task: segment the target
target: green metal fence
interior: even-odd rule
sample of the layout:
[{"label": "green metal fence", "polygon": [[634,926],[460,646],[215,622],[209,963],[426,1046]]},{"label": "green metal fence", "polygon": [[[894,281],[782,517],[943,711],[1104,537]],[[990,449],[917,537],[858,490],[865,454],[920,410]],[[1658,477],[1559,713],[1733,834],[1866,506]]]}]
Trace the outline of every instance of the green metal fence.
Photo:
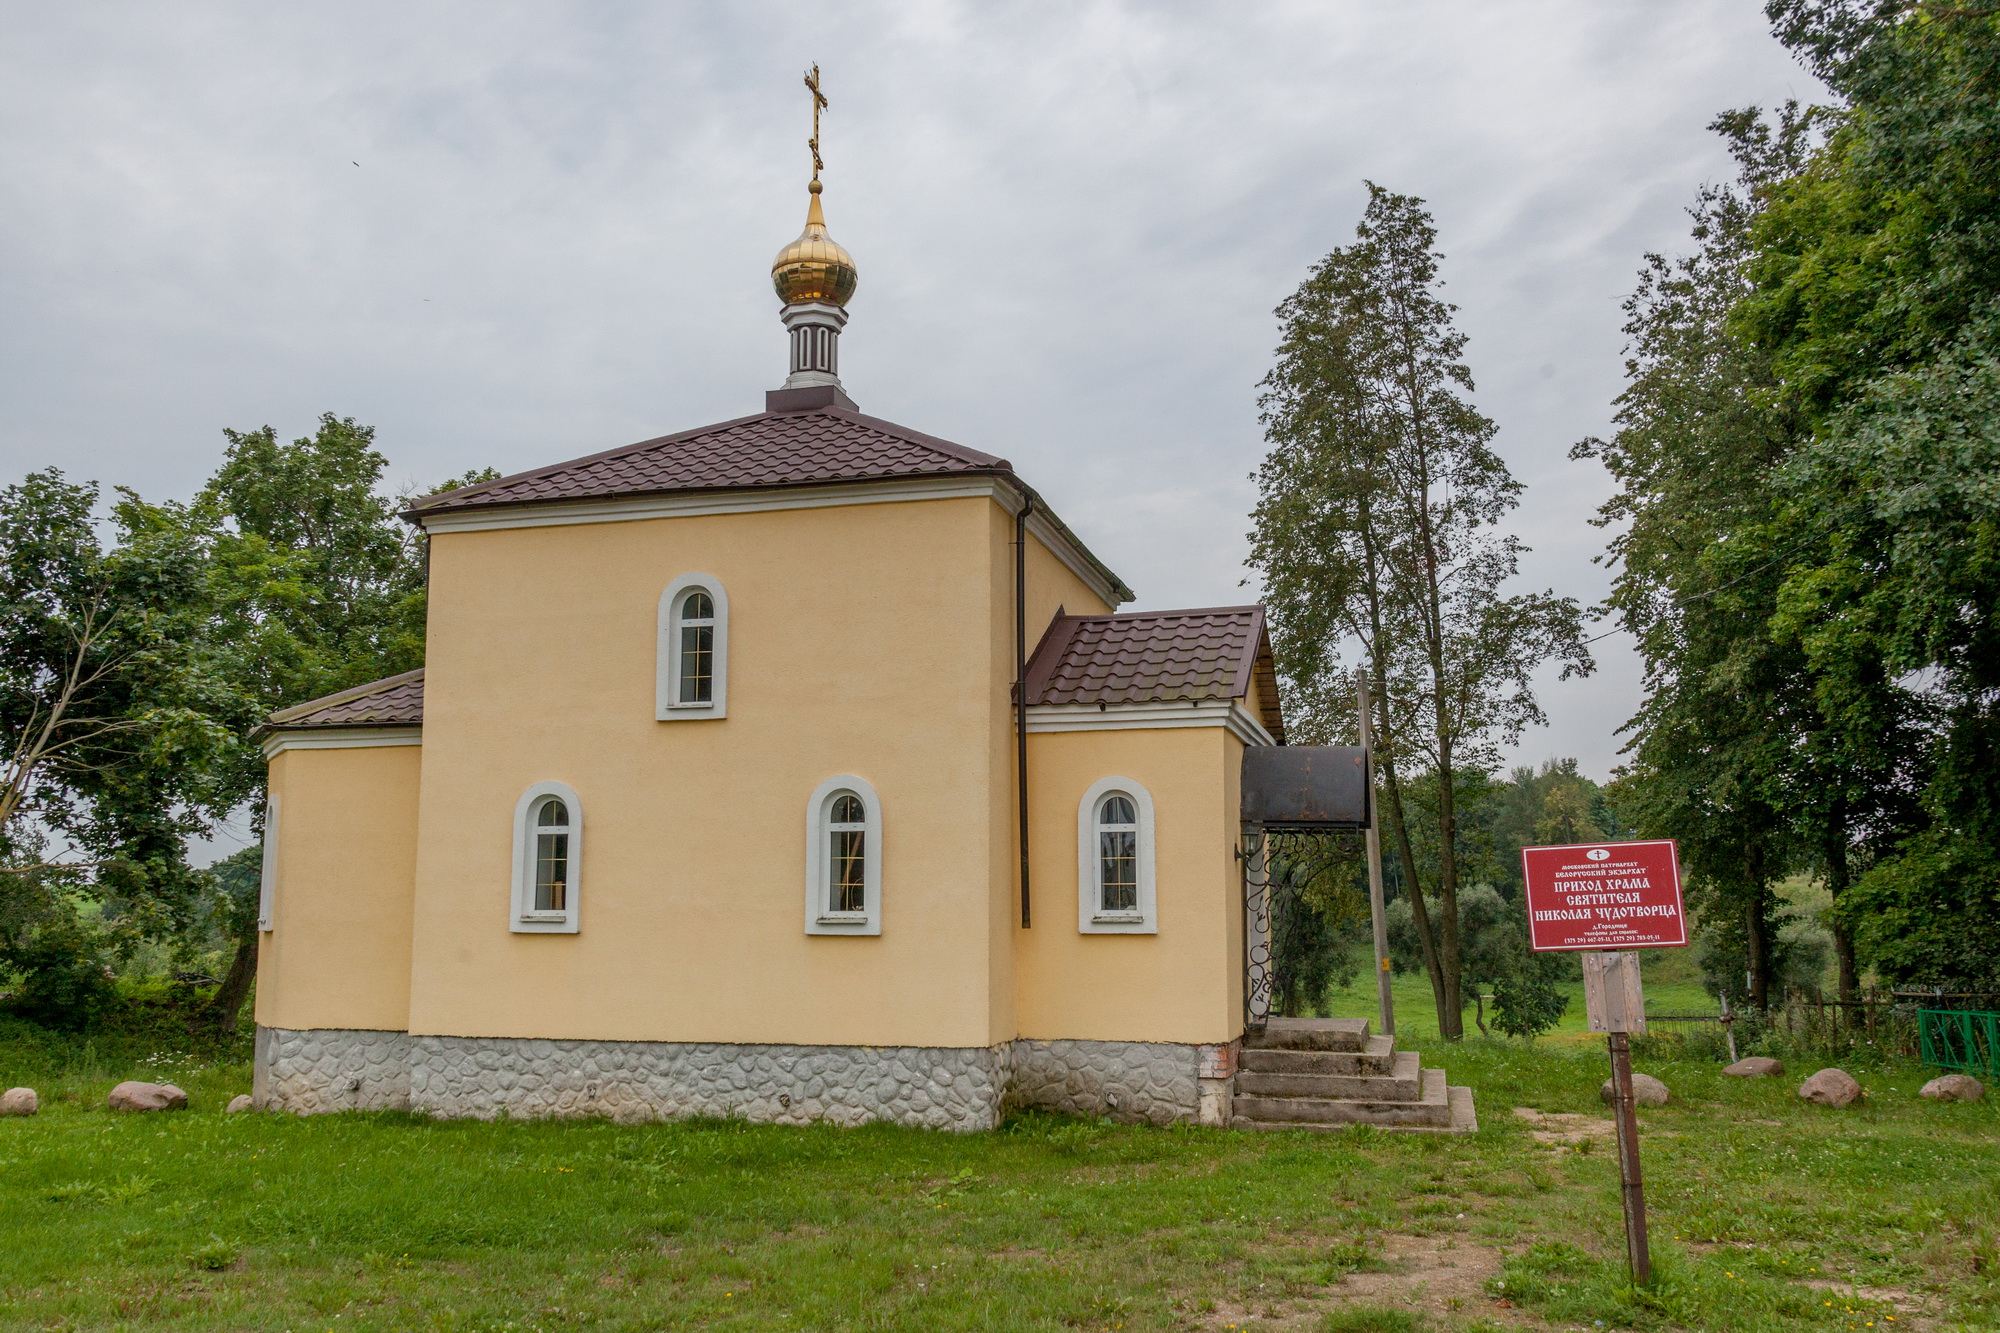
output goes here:
[{"label": "green metal fence", "polygon": [[1921,1009],[1919,1013],[1921,1057],[1925,1063],[1938,1067],[1982,1074],[2000,1081],[2000,1012]]}]

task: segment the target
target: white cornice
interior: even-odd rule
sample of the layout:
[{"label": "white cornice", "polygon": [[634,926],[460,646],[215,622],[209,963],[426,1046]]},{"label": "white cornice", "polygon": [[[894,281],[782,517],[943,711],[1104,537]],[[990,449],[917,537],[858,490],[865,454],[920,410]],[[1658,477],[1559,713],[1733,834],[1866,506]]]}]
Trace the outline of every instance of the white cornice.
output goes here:
[{"label": "white cornice", "polygon": [[1030,733],[1221,726],[1226,727],[1246,745],[1265,746],[1277,744],[1271,734],[1239,700],[1222,701],[1176,702],[1105,705],[1088,704],[1032,705],[1027,710],[1027,726]]},{"label": "white cornice", "polygon": [[[429,533],[436,534],[816,508],[971,497],[988,497],[1012,513],[1020,501],[1020,492],[1001,478],[985,476],[925,477],[836,485],[643,496],[623,499],[546,502],[530,506],[458,510],[427,516],[420,511],[412,517]],[[1027,529],[1073,573],[1114,609],[1122,603],[1118,588],[1099,571],[1087,553],[1039,508],[1027,518]]]},{"label": "white cornice", "polygon": [[345,728],[314,731],[277,732],[267,736],[263,743],[263,751],[267,761],[286,749],[332,749],[422,745],[421,726],[401,726],[376,728]]}]

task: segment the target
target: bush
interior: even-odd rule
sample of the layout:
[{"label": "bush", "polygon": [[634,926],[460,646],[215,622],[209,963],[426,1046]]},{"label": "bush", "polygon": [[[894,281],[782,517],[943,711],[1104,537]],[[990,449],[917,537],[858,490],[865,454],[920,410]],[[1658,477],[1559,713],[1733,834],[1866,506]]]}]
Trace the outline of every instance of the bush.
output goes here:
[{"label": "bush", "polygon": [[1532,957],[1523,971],[1491,982],[1494,1001],[1493,1026],[1506,1035],[1530,1039],[1554,1027],[1566,1012],[1570,997],[1557,987],[1552,968],[1542,966],[1543,958]]}]

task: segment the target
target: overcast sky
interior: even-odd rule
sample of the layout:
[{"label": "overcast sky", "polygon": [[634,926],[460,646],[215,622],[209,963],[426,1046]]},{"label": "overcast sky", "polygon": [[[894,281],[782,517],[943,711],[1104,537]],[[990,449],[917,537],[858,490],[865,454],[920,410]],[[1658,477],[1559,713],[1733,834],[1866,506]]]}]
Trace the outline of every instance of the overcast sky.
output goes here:
[{"label": "overcast sky", "polygon": [[[1271,311],[1324,252],[1351,239],[1369,179],[1430,201],[1483,410],[1502,426],[1497,445],[1528,489],[1515,523],[1532,547],[1521,584],[1596,599],[1603,534],[1585,521],[1609,490],[1599,466],[1566,459],[1574,440],[1604,430],[1621,375],[1620,307],[1644,250],[1681,248],[1695,189],[1729,170],[1708,122],[1724,108],[1820,96],[1746,0],[1477,0],[1471,3],[658,3],[8,4],[0,53],[0,376],[5,479],[48,465],[157,498],[187,497],[217,464],[225,425],[305,435],[323,410],[373,424],[396,486],[427,485],[483,465],[514,471],[757,410],[786,367],[768,262],[802,224],[810,112],[799,74],[817,61],[832,103],[824,125],[826,215],[862,274],[842,352],[843,379],[863,410],[1009,458],[1151,608],[1242,602],[1250,473],[1263,451],[1254,398],[1276,337]],[[1605,778],[1639,691],[1635,660],[1618,635],[1597,644],[1600,674],[1543,690],[1552,725],[1524,738],[1520,761],[1570,754]]]}]

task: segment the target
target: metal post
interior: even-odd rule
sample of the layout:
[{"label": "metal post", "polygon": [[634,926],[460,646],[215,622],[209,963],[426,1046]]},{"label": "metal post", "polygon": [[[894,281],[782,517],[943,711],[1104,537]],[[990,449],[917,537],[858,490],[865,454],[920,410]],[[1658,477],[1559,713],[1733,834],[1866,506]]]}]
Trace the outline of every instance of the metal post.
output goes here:
[{"label": "metal post", "polygon": [[1650,1257],[1638,1145],[1638,1127],[1633,1089],[1628,1033],[1621,1031],[1608,1034],[1615,1098],[1617,1136],[1623,1208],[1627,1239],[1628,1267],[1636,1286],[1649,1286],[1651,1282]]},{"label": "metal post", "polygon": [[1393,1036],[1395,1032],[1379,829],[1376,814],[1372,744],[1371,707],[1365,666],[1356,668],[1359,741],[1364,749],[1368,798],[1369,821],[1365,834],[1365,849],[1370,887],[1370,906],[1377,980],[1380,1029],[1383,1035]]}]

